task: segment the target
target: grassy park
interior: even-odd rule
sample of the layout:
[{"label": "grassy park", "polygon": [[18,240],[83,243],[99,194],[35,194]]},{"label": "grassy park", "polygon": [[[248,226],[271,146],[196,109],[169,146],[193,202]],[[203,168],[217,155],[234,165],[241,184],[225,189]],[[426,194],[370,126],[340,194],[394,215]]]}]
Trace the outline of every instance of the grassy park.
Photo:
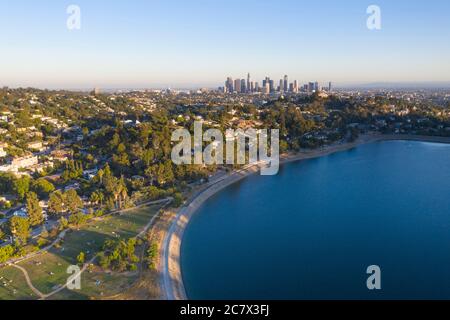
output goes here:
[{"label": "grassy park", "polygon": [[[86,262],[93,258],[102,248],[104,241],[111,239],[128,239],[134,237],[142,232],[162,206],[156,205],[131,210],[99,220],[94,221],[68,233],[61,243],[46,252],[18,264],[26,270],[34,287],[39,290],[42,294],[46,295],[66,284],[66,280],[70,275],[66,272],[69,266],[77,264],[77,257],[82,251],[86,254]],[[130,286],[137,278],[137,272],[130,272],[118,274],[101,270],[98,266],[92,265],[81,275],[81,290],[73,291],[65,289],[48,298],[51,299],[93,299],[116,295]],[[0,299],[37,299],[37,295],[30,289],[25,280],[25,275],[18,269],[11,266],[0,269]]]}]

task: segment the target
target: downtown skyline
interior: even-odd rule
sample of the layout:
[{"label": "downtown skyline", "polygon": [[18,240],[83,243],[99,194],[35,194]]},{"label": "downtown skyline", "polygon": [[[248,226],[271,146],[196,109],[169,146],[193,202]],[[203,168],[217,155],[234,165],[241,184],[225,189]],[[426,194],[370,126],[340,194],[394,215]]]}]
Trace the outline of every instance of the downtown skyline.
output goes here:
[{"label": "downtown skyline", "polygon": [[100,0],[95,2],[83,0],[75,2],[81,9],[81,30],[68,30],[66,26],[68,2],[18,0],[13,3],[0,1],[0,29],[4,40],[0,62],[0,85],[12,87],[33,87],[54,89],[121,88],[216,88],[223,85],[223,74],[244,74],[251,69],[254,79],[263,79],[269,73],[277,78],[287,73],[301,83],[308,83],[310,78],[326,84],[331,78],[336,87],[344,87],[377,83],[400,83],[450,84],[450,40],[450,22],[446,15],[450,8],[448,1],[435,0],[432,4],[419,1],[376,1],[381,10],[382,22],[381,30],[369,30],[366,25],[368,1],[352,0],[342,4],[327,0],[318,3],[285,0],[275,3],[246,2],[192,1],[134,1],[132,5]]},{"label": "downtown skyline", "polygon": [[289,81],[289,75],[284,75],[279,81],[277,86],[277,81],[267,76],[261,82],[253,81],[250,72],[245,79],[227,77],[227,79],[222,87],[218,87],[218,91],[225,93],[262,93],[266,94],[275,93],[293,93],[306,92],[310,93],[323,91],[332,92],[332,81],[328,82],[327,86],[322,86],[316,81],[312,82],[310,81],[305,84],[301,84],[298,80]]}]

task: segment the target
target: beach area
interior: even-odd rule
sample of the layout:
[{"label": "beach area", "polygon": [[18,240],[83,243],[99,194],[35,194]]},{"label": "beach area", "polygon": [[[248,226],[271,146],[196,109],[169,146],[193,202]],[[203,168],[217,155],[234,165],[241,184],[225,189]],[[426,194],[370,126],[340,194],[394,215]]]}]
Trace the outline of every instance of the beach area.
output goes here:
[{"label": "beach area", "polygon": [[[212,178],[204,187],[197,191],[187,200],[186,204],[175,213],[171,222],[162,240],[159,261],[158,269],[160,276],[160,284],[162,292],[161,299],[168,300],[187,300],[188,298],[184,287],[180,263],[181,247],[184,232],[189,223],[191,218],[203,204],[208,199],[225,188],[243,179],[260,171],[260,164],[249,165],[241,169],[228,174]],[[406,135],[392,135],[370,134],[359,137],[356,141],[349,143],[338,143],[312,150],[306,150],[293,154],[289,154],[281,156],[280,163],[281,165],[292,162],[316,158],[326,156],[335,153],[352,149],[362,145],[376,142],[401,140],[402,141],[413,141],[437,143],[450,143],[450,137],[441,137]]]}]

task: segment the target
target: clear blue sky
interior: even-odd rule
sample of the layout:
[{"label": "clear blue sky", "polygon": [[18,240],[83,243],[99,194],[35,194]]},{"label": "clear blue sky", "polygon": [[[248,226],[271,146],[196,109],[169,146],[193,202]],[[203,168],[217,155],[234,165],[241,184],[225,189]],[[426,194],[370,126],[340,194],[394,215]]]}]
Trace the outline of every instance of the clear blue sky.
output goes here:
[{"label": "clear blue sky", "polygon": [[[244,77],[249,71],[258,82],[266,75],[278,80],[285,74],[302,82],[317,80],[321,82],[354,83],[413,81],[450,81],[450,0],[346,0],[342,1],[330,0],[258,0],[108,0],[0,0],[0,85],[60,88],[76,88],[103,87],[216,86],[221,85],[227,76]],[[380,5],[382,16],[382,30],[371,31],[366,28],[366,8],[372,4]],[[67,14],[66,9],[71,3],[81,7],[81,31],[69,31],[66,27]]]}]

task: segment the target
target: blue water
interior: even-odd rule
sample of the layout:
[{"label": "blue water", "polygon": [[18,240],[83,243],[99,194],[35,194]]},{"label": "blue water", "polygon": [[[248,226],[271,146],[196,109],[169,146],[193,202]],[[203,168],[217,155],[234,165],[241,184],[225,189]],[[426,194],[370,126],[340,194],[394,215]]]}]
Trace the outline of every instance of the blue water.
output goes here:
[{"label": "blue water", "polygon": [[[279,175],[271,177],[255,175],[226,189],[207,201],[193,218],[186,231],[182,244],[181,266],[187,294],[190,299],[450,299],[450,145],[415,142],[395,141],[375,143],[321,158],[288,164],[282,167]],[[381,267],[381,291],[367,290],[367,268],[370,264]]]}]

